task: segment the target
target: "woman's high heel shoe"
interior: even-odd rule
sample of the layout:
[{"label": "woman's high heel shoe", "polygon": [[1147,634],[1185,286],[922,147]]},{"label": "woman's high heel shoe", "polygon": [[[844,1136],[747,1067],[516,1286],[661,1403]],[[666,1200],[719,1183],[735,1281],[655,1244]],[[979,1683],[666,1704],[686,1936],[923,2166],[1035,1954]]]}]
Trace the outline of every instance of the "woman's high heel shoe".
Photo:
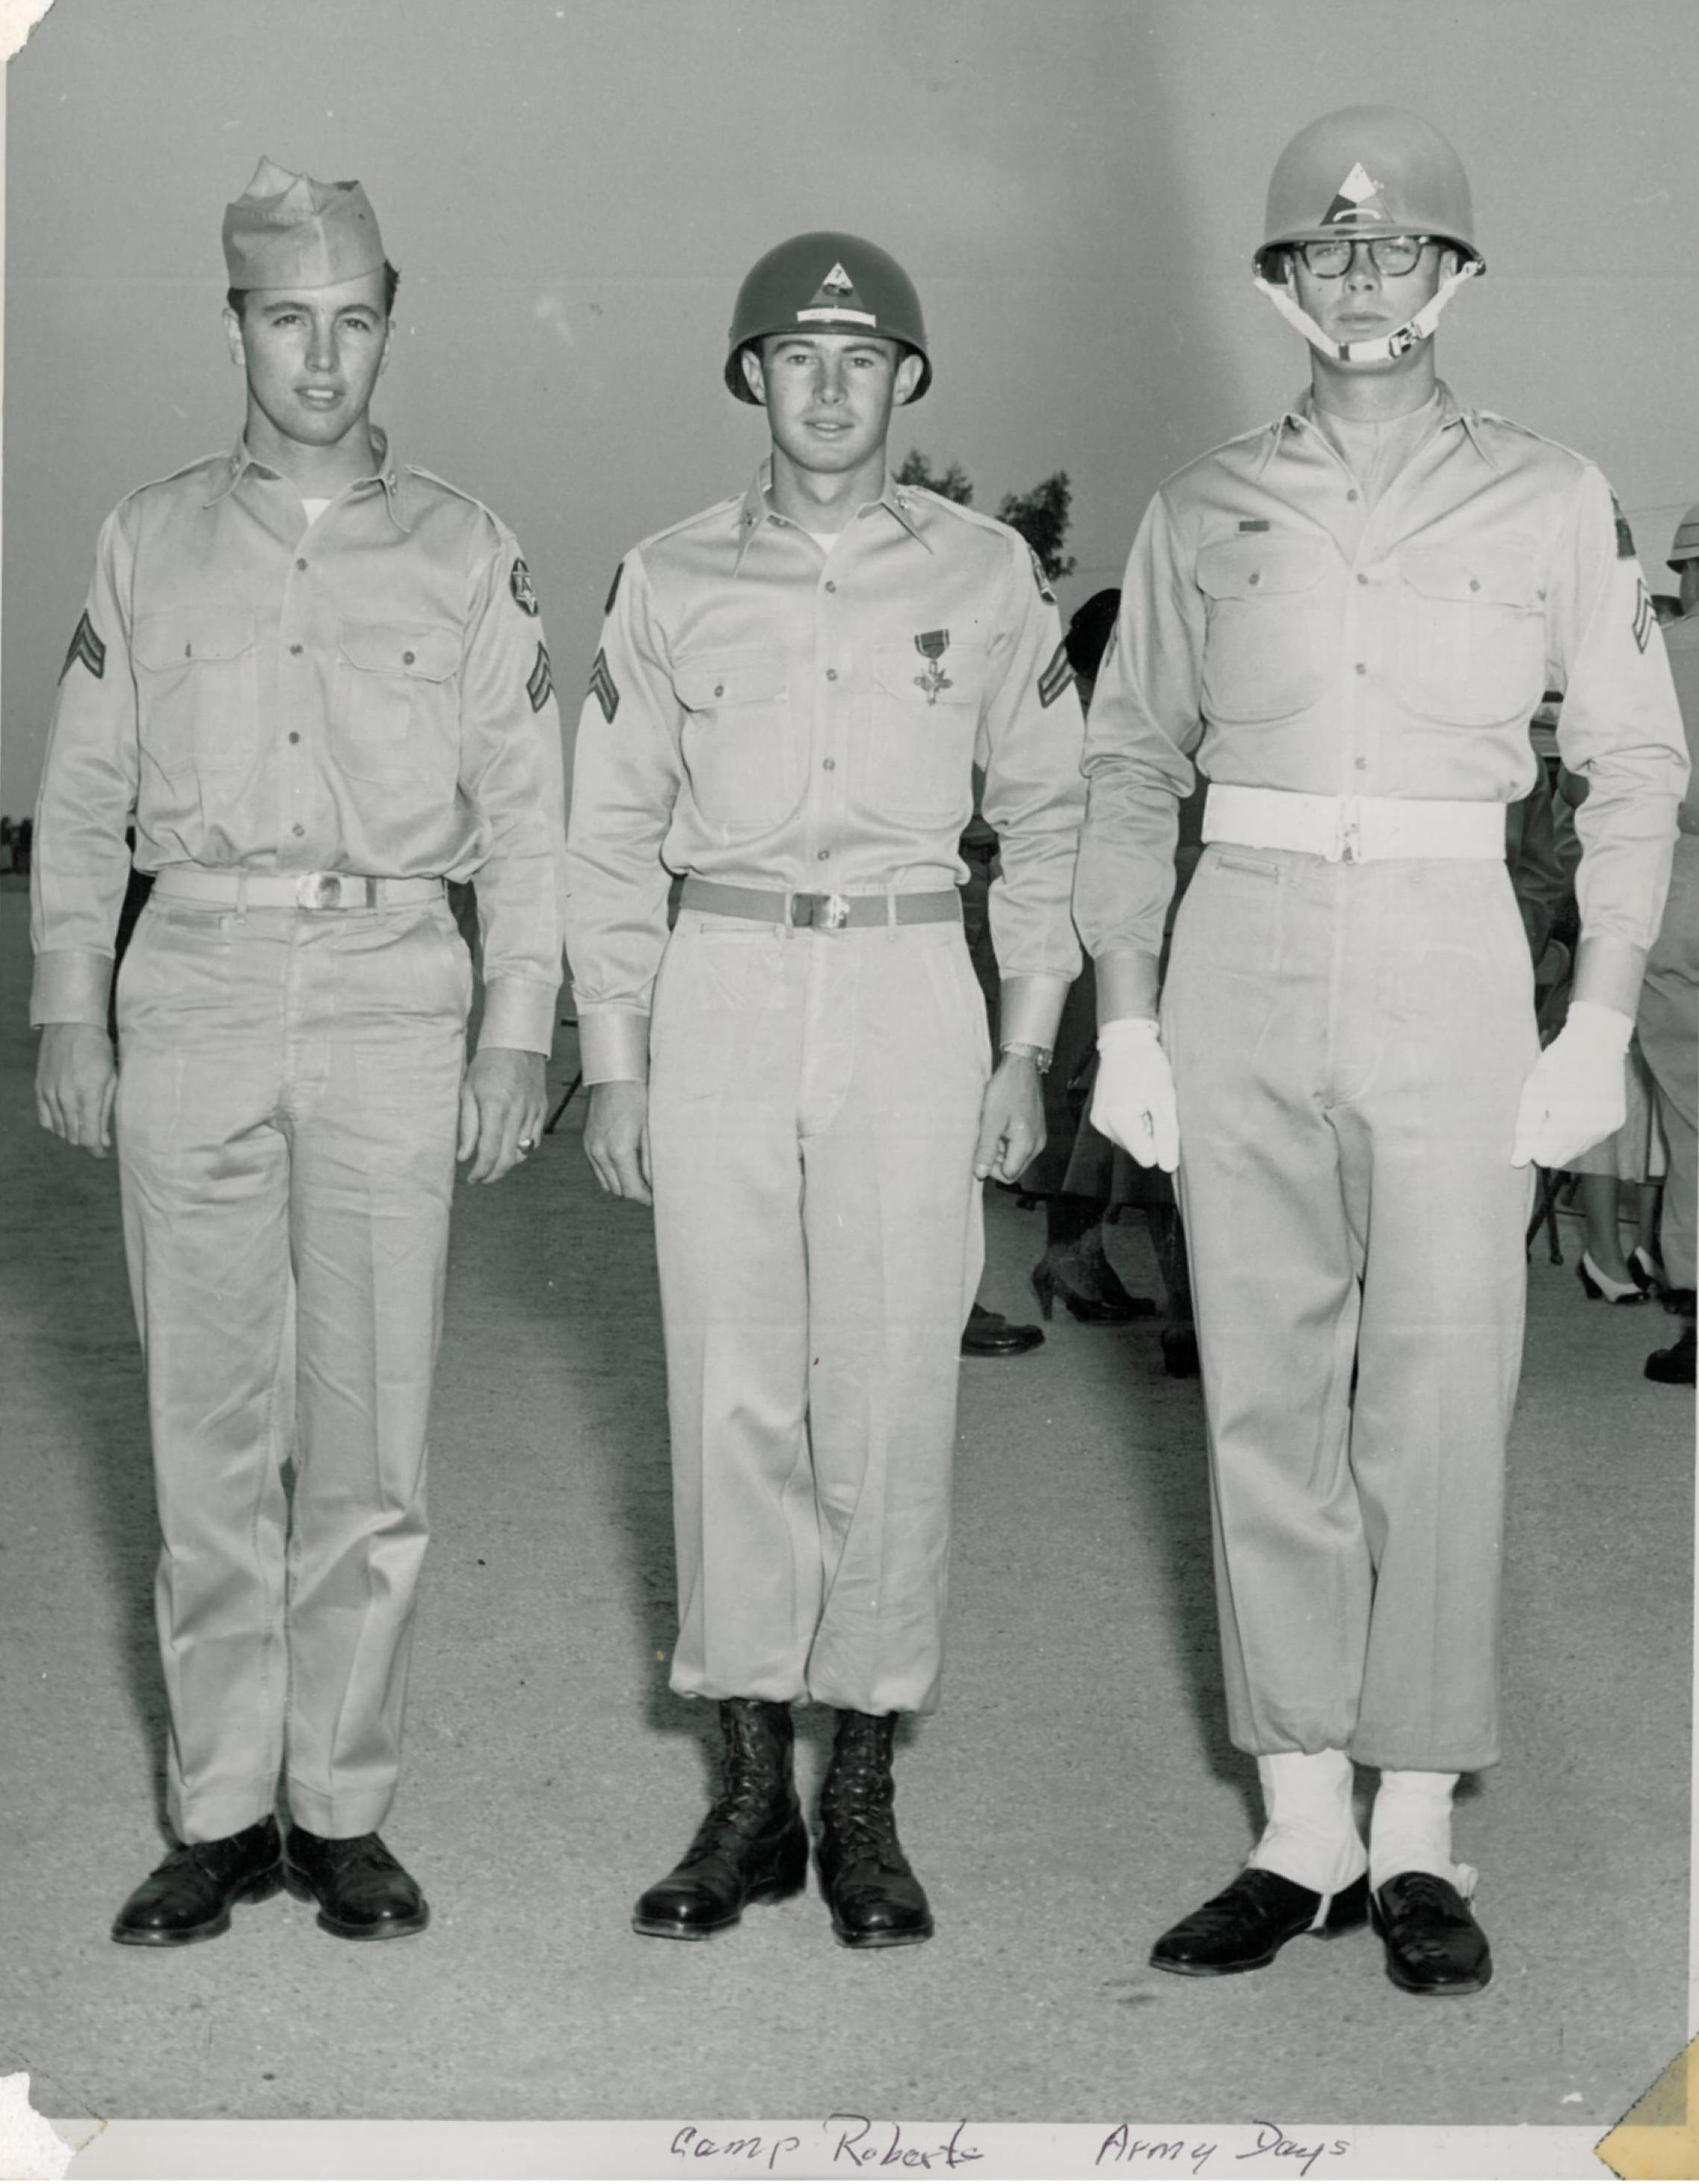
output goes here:
[{"label": "woman's high heel shoe", "polygon": [[1636,1285],[1648,1296],[1661,1296],[1668,1288],[1668,1278],[1665,1270],[1651,1251],[1644,1245],[1637,1245],[1626,1260],[1630,1275]]},{"label": "woman's high heel shoe", "polygon": [[1584,1251],[1578,1269],[1578,1277],[1588,1298],[1617,1306],[1642,1304],[1646,1301],[1647,1292],[1633,1282],[1624,1284],[1617,1282],[1598,1268],[1588,1251]]},{"label": "woman's high heel shoe", "polygon": [[1031,1282],[1045,1322],[1052,1319],[1054,1302],[1058,1294],[1071,1316],[1083,1323],[1121,1324],[1155,1316],[1156,1307],[1152,1301],[1130,1295],[1108,1266],[1092,1271],[1101,1293],[1094,1298],[1074,1288],[1058,1269],[1048,1255],[1032,1269]]}]

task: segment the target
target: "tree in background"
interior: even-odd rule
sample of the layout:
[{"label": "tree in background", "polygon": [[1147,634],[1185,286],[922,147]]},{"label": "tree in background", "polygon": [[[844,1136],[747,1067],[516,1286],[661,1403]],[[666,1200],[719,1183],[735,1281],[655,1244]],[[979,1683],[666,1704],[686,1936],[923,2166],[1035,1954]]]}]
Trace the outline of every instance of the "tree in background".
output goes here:
[{"label": "tree in background", "polygon": [[[1047,581],[1053,584],[1073,573],[1076,559],[1063,553],[1071,512],[1071,489],[1066,471],[1058,471],[1024,494],[1006,493],[997,510],[997,517],[1024,537],[1039,560]],[[919,485],[959,504],[972,505],[974,488],[958,463],[952,462],[942,474],[935,474],[928,459],[919,448],[912,447],[895,476],[898,483]]]}]

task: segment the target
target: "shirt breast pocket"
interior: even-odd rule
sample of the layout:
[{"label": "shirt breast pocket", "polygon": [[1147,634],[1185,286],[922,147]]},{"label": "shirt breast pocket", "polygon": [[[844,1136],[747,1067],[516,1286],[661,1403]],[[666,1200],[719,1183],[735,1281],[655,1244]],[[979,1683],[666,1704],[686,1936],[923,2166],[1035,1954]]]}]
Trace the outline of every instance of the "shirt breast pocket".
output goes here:
[{"label": "shirt breast pocket", "polygon": [[859,796],[870,810],[885,816],[913,822],[965,824],[972,809],[972,772],[977,731],[987,677],[987,653],[982,645],[948,641],[935,656],[911,642],[878,649],[874,654],[871,710],[863,749]]},{"label": "shirt breast pocket", "polygon": [[455,685],[461,656],[458,632],[436,626],[344,621],[339,625],[333,702],[333,745],[337,762],[351,777],[377,782],[453,780],[458,753],[458,710]]},{"label": "shirt breast pocket", "polygon": [[139,615],[133,624],[130,647],[137,689],[138,728],[142,750],[168,774],[219,772],[250,764],[258,744],[258,687],[253,612],[240,604],[211,601]]},{"label": "shirt breast pocket", "polygon": [[789,662],[780,652],[749,649],[701,655],[675,665],[674,690],[682,710],[681,753],[694,803],[705,821],[731,832],[754,832],[777,823],[792,813],[800,800],[800,755],[791,715]]},{"label": "shirt breast pocket", "polygon": [[1199,551],[1196,580],[1208,601],[1202,691],[1205,718],[1224,722],[1258,722],[1286,719],[1319,703],[1326,686],[1330,654],[1330,591],[1324,581],[1330,555],[1319,540],[1258,536],[1224,541]]},{"label": "shirt breast pocket", "polygon": [[1437,723],[1487,727],[1531,716],[1544,689],[1546,652],[1544,615],[1536,560],[1532,549],[1407,548],[1399,557],[1400,613],[1396,653],[1400,694],[1413,711]]}]

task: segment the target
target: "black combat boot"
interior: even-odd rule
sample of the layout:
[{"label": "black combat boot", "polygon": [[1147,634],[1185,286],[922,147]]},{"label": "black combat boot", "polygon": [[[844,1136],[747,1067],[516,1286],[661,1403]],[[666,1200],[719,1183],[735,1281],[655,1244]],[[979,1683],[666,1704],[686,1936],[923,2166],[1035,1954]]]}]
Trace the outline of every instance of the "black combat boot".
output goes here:
[{"label": "black combat boot", "polygon": [[895,1825],[891,1754],[897,1714],[877,1716],[841,1709],[831,1758],[822,1789],[818,1855],[821,1878],[838,1939],[852,1947],[887,1947],[923,1942],[935,1930],[927,1897],[901,1847]]},{"label": "black combat boot", "polygon": [[719,1702],[724,1749],[724,1786],[678,1867],[641,1897],[631,1921],[638,1934],[669,1938],[701,1938],[737,1923],[746,1903],[781,1901],[801,1892],[806,1882],[809,1843],[792,1777],[793,1727],[787,1703],[731,1697]]}]

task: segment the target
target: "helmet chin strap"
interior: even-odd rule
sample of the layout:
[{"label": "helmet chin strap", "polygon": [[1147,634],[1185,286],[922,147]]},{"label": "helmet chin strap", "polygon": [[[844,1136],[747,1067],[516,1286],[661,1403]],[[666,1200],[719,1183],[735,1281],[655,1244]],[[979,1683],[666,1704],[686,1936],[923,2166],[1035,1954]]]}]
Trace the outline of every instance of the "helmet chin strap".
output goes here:
[{"label": "helmet chin strap", "polygon": [[1432,335],[1444,309],[1462,285],[1483,270],[1479,260],[1471,258],[1444,280],[1431,299],[1409,320],[1384,337],[1344,343],[1332,341],[1295,300],[1287,283],[1271,282],[1258,274],[1254,286],[1269,299],[1284,319],[1320,354],[1341,363],[1376,363],[1396,360]]}]

